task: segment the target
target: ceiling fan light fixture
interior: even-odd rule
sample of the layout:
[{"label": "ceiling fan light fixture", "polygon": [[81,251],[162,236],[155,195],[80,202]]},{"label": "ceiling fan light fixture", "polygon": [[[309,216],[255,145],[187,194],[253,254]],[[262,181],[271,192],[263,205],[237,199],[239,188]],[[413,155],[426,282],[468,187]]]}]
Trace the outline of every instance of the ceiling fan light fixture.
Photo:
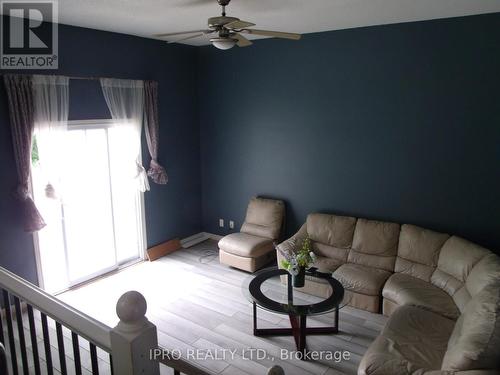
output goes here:
[{"label": "ceiling fan light fixture", "polygon": [[210,41],[214,47],[215,47],[222,50],[226,50],[230,49],[235,46],[238,41],[239,40],[227,37],[217,37],[219,38],[214,38],[210,39]]},{"label": "ceiling fan light fixture", "polygon": [[[158,34],[154,35],[161,38],[175,36],[178,38],[168,43],[177,43],[182,42],[210,34],[216,33],[217,37],[210,39],[211,44],[215,47],[221,50],[227,50],[232,48],[236,45],[239,47],[246,47],[253,44],[250,40],[246,38],[244,34],[253,34],[267,37],[271,37],[284,39],[297,40],[301,38],[301,34],[278,31],[251,29],[247,28],[256,25],[252,22],[244,21],[236,17],[226,16],[225,7],[229,4],[231,0],[217,0],[217,2],[222,8],[222,16],[210,17],[207,22],[208,29],[204,30],[196,30],[192,31]],[[182,37],[177,37],[180,35],[186,35]],[[205,1],[214,1],[212,0],[202,0]],[[195,2],[200,2],[200,0],[196,0]]]}]

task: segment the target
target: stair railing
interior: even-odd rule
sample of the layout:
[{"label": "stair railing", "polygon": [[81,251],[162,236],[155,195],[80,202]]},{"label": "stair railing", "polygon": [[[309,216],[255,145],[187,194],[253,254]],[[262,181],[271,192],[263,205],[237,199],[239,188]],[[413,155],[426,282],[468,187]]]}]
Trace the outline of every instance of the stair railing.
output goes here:
[{"label": "stair railing", "polygon": [[[156,326],[147,319],[146,314],[147,307],[146,300],[139,292],[129,291],[122,295],[117,302],[116,311],[120,321],[114,328],[108,326],[74,308],[20,277],[0,266],[0,303],[1,307],[0,320],[0,373],[4,373],[3,365],[7,368],[7,375],[46,373],[50,375],[57,373],[65,374],[69,373],[82,374],[85,370],[95,375],[106,373],[121,375],[160,375],[160,365],[172,368],[174,375],[182,374],[191,375],[209,375],[211,373],[183,359],[152,358],[152,353],[155,349],[165,350],[158,346]],[[268,370],[267,375],[284,375],[283,369],[277,365]]]}]

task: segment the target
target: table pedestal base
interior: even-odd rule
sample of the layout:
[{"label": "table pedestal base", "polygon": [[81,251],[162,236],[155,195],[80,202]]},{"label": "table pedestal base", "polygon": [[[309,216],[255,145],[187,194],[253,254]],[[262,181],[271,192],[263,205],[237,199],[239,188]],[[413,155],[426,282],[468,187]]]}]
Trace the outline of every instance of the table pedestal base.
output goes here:
[{"label": "table pedestal base", "polygon": [[257,328],[257,306],[255,302],[253,302],[253,332],[255,336],[287,336],[285,335],[293,336],[295,341],[297,351],[305,354],[307,349],[306,346],[306,335],[315,335],[334,334],[338,333],[338,323],[339,315],[338,306],[335,310],[335,324],[331,327],[307,327],[307,315],[296,315],[292,313],[289,314],[290,324],[291,322],[291,328]]}]

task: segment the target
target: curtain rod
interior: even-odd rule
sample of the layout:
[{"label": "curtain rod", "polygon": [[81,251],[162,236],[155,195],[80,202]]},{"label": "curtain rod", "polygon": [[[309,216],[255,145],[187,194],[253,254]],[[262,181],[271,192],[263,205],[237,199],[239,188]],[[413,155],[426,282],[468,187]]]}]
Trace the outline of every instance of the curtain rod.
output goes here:
[{"label": "curtain rod", "polygon": [[[115,79],[132,80],[136,80],[138,79],[124,78],[113,78],[107,77],[87,76],[69,76],[54,74],[41,74],[39,75],[51,76],[62,76],[70,78],[68,79],[81,80],[93,80],[97,81],[101,79]],[[6,73],[0,73],[0,76],[9,75],[26,75],[24,76],[38,75],[37,73],[30,74],[26,74]],[[140,80],[143,81],[147,81],[145,80]],[[155,80],[150,80],[153,81]]]}]

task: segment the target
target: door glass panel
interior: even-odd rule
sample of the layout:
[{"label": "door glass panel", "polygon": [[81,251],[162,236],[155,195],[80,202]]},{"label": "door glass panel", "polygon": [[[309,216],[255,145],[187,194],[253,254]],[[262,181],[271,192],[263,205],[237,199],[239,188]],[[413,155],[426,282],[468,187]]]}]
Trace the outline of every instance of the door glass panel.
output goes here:
[{"label": "door glass panel", "polygon": [[137,257],[138,250],[140,246],[139,238],[140,222],[137,214],[140,203],[136,185],[134,179],[137,173],[137,168],[133,156],[128,153],[129,149],[125,146],[131,143],[126,140],[127,137],[132,137],[135,135],[129,129],[122,127],[109,128],[110,167],[113,171],[111,178],[116,239],[117,259],[120,263]]},{"label": "door glass panel", "polygon": [[70,152],[66,159],[63,203],[68,262],[68,275],[71,283],[82,279],[97,272],[114,266],[115,262],[114,245],[113,220],[110,187],[110,175],[108,157],[106,129],[88,129],[68,132],[68,144]]},{"label": "door glass panel", "polygon": [[134,137],[125,127],[110,127],[93,123],[92,126],[79,126],[68,131],[65,136],[66,154],[61,166],[59,193],[57,199],[50,199],[45,196],[46,179],[43,172],[43,166],[34,163],[32,176],[35,201],[48,225],[37,233],[42,271],[45,289],[51,292],[56,292],[116,268],[121,264],[139,258],[143,247],[142,236],[142,211],[141,197],[134,179],[137,172],[135,160],[125,145],[130,144],[127,137]]}]

